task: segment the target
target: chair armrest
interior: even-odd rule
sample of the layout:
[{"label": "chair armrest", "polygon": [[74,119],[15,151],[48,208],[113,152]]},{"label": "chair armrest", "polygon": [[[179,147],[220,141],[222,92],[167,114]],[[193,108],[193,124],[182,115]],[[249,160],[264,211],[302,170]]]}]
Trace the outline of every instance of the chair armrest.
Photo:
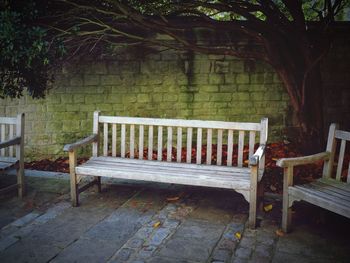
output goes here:
[{"label": "chair armrest", "polygon": [[254,155],[251,156],[249,160],[249,165],[254,166],[258,165],[259,162],[264,155],[265,153],[266,146],[264,145],[260,145],[259,147],[254,154]]},{"label": "chair armrest", "polygon": [[0,149],[3,148],[5,148],[12,145],[16,145],[21,143],[21,137],[16,137],[14,138],[0,143]]},{"label": "chair armrest", "polygon": [[316,154],[307,156],[290,158],[284,158],[277,160],[276,165],[280,167],[287,167],[301,165],[313,163],[317,161],[324,160],[328,160],[330,156],[330,152],[323,152]]},{"label": "chair armrest", "polygon": [[74,143],[70,144],[66,144],[63,149],[65,151],[69,152],[73,151],[78,148],[94,142],[97,141],[98,137],[98,135],[97,134],[93,134],[86,138],[80,140]]}]

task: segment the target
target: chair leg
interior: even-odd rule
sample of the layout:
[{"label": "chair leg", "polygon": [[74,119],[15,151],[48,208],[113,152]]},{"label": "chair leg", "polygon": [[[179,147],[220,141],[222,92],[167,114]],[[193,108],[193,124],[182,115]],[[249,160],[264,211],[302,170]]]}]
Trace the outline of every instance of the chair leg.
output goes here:
[{"label": "chair leg", "polygon": [[17,180],[18,190],[18,194],[19,198],[23,198],[23,197],[25,194],[25,188],[24,175],[24,171],[23,167],[19,166],[21,167],[17,168]]},{"label": "chair leg", "polygon": [[72,205],[73,207],[77,207],[79,205],[79,201],[78,196],[79,198],[78,187],[76,175],[75,173],[71,173],[70,175],[70,179],[71,195],[71,199]]},{"label": "chair leg", "polygon": [[95,176],[96,184],[96,191],[99,193],[101,193],[101,176]]},{"label": "chair leg", "polygon": [[286,233],[288,233],[290,230],[292,215],[292,210],[290,206],[289,208],[289,200],[288,193],[283,196],[282,219],[282,230]]}]

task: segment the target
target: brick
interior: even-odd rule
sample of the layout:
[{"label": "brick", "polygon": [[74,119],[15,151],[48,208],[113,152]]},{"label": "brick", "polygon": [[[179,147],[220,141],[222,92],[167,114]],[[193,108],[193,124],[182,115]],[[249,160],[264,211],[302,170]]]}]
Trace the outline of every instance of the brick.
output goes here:
[{"label": "brick", "polygon": [[87,86],[92,86],[99,85],[100,83],[100,76],[95,74],[87,75],[85,73],[84,78],[84,85]]},{"label": "brick", "polygon": [[206,93],[197,93],[199,94],[195,94],[194,97],[194,101],[197,102],[209,101],[210,97],[210,95]]},{"label": "brick", "polygon": [[212,84],[224,84],[225,82],[225,78],[223,74],[210,74],[209,77],[209,83]]},{"label": "brick", "polygon": [[212,94],[210,97],[210,101],[217,101],[224,102],[231,101],[232,96],[231,93],[215,93],[217,94]]},{"label": "brick", "polygon": [[150,101],[150,97],[149,94],[138,94],[137,97],[137,102],[148,102]]},{"label": "brick", "polygon": [[246,84],[250,83],[250,79],[248,74],[237,74],[236,79],[236,83],[239,84]]},{"label": "brick", "polygon": [[81,75],[76,75],[70,79],[70,85],[75,86],[82,86],[83,84],[83,76]]},{"label": "brick", "polygon": [[101,78],[101,85],[120,85],[122,82],[120,75],[102,75]]}]

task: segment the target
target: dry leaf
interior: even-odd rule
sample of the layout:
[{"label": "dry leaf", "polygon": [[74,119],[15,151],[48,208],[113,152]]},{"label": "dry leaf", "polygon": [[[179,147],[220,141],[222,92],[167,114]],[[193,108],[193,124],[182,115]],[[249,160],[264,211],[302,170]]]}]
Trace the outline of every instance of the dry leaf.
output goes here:
[{"label": "dry leaf", "polygon": [[264,206],[264,211],[267,212],[271,211],[273,207],[272,204],[267,204],[269,205]]},{"label": "dry leaf", "polygon": [[235,235],[235,236],[238,240],[241,239],[241,233],[240,232],[236,232]]},{"label": "dry leaf", "polygon": [[158,221],[152,226],[155,228],[159,227],[161,223],[162,222]]},{"label": "dry leaf", "polygon": [[275,234],[281,237],[285,235],[285,234],[282,229],[278,229],[274,232],[277,233]]},{"label": "dry leaf", "polygon": [[274,161],[276,161],[281,158],[270,158]]}]

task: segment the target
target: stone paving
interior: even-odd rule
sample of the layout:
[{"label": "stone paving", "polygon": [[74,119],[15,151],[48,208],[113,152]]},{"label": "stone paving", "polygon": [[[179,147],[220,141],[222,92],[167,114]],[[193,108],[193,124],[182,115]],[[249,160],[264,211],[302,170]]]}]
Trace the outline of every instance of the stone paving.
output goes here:
[{"label": "stone paving", "polygon": [[[63,179],[53,179],[28,177],[29,192],[22,202],[12,194],[0,198],[0,262],[107,262],[111,263],[122,262],[139,263],[143,262],[162,263],[185,262],[214,262],[218,263],[255,262],[349,262],[350,250],[349,221],[341,217],[335,217],[339,222],[338,226],[332,226],[322,229],[297,222],[294,231],[287,235],[277,235],[276,231],[279,227],[279,220],[267,213],[260,213],[260,226],[255,230],[250,230],[247,226],[248,205],[242,196],[232,191],[157,184],[129,183],[105,184],[101,194],[90,191],[81,195],[81,206],[76,208],[70,207],[68,194],[69,182]],[[277,204],[273,209],[279,209]]]}]

